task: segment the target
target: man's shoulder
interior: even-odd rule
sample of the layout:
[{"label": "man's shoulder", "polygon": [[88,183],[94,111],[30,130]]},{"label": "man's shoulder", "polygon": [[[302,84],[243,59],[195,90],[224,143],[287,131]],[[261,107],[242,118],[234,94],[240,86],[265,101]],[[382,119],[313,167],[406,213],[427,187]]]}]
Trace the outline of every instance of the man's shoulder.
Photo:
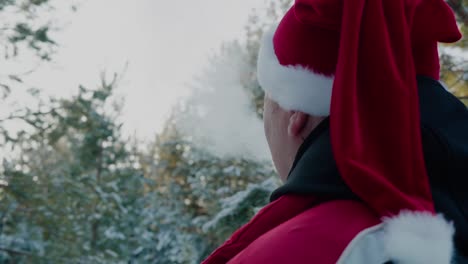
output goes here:
[{"label": "man's shoulder", "polygon": [[[322,223],[328,225],[332,225],[341,224],[343,221],[349,224],[368,225],[372,225],[380,223],[378,216],[373,213],[371,209],[361,202],[353,200],[334,200],[322,203],[321,203],[306,210],[283,224],[287,225],[290,222],[309,222],[311,219],[313,222]],[[326,222],[321,221],[326,219]]]},{"label": "man's shoulder", "polygon": [[270,231],[272,240],[275,236],[280,239],[292,240],[285,243],[291,244],[299,248],[304,247],[308,248],[313,245],[336,245],[337,251],[341,252],[352,239],[360,232],[365,229],[380,224],[380,219],[372,213],[370,209],[360,202],[349,200],[337,200],[320,204],[309,209],[294,217]]},{"label": "man's shoulder", "polygon": [[245,258],[251,260],[254,258],[261,263],[301,263],[308,260],[314,259],[318,263],[335,263],[352,240],[362,231],[380,223],[379,219],[365,206],[360,202],[348,200],[339,200],[322,203],[307,210],[299,214],[259,237],[235,258],[240,259]]}]

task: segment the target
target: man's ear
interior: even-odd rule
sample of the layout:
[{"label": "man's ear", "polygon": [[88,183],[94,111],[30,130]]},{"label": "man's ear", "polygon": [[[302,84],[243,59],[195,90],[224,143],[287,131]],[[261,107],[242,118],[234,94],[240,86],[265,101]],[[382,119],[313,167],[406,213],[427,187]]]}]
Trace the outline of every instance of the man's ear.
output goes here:
[{"label": "man's ear", "polygon": [[293,111],[292,114],[289,119],[288,130],[288,134],[291,136],[296,137],[301,134],[307,123],[308,119],[308,115],[302,112],[297,111]]}]

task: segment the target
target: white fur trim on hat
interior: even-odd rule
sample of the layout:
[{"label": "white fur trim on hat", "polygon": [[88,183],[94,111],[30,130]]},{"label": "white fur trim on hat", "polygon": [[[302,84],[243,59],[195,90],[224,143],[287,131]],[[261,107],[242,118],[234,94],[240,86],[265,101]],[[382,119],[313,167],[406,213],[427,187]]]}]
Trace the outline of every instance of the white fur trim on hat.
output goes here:
[{"label": "white fur trim on hat", "polygon": [[267,94],[284,109],[301,111],[316,116],[329,116],[331,100],[333,81],[333,77],[330,77],[315,73],[308,69],[300,65],[292,66],[284,66],[280,64],[274,51],[273,42],[274,30],[264,33],[262,44],[259,53],[257,67],[257,74],[259,83]]},{"label": "white fur trim on hat", "polygon": [[441,216],[435,216],[429,213],[404,211],[395,217],[383,219],[383,223],[366,229],[360,232],[345,249],[336,264],[356,264],[385,263],[390,260],[392,263],[407,264],[450,264],[452,260],[454,251],[454,247],[452,238],[454,233],[454,227]]},{"label": "white fur trim on hat", "polygon": [[384,243],[387,254],[397,263],[432,264],[447,264],[451,263],[454,251],[453,239],[454,231],[453,224],[446,221],[442,215],[435,216],[427,212],[418,212],[404,211],[395,217],[384,219]]}]

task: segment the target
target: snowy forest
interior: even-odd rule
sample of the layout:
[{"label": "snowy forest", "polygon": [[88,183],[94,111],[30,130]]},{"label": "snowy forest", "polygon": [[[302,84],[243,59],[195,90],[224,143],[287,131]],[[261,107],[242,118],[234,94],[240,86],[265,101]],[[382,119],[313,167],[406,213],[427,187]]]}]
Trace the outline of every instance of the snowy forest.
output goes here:
[{"label": "snowy forest", "polygon": [[[43,19],[54,8],[52,0],[0,0],[0,104],[11,103],[11,93],[20,88],[28,92],[29,100],[26,106],[19,104],[0,113],[0,263],[199,263],[235,230],[246,222],[262,207],[268,203],[270,194],[280,183],[269,158],[256,151],[266,148],[262,142],[249,142],[250,133],[261,128],[263,93],[257,82],[255,74],[257,53],[262,32],[279,19],[291,4],[290,0],[265,0],[265,9],[252,10],[244,28],[244,38],[224,43],[210,58],[210,63],[190,85],[194,93],[174,106],[161,132],[155,135],[152,141],[142,144],[138,138],[125,136],[122,132],[121,112],[126,99],[115,95],[125,72],[97,73],[101,81],[92,87],[80,86],[75,94],[65,97],[43,97],[41,88],[22,81],[31,69],[18,72],[7,67],[8,63],[19,59],[23,53],[30,53],[45,64],[54,60],[54,54],[62,45],[50,37],[50,31],[55,30],[56,19],[49,21]],[[442,77],[448,89],[468,105],[468,39],[464,39],[453,45],[441,45]],[[215,106],[227,104],[215,94],[222,89],[230,91],[228,96],[241,98],[244,117],[225,115],[224,119],[247,129],[220,132],[218,138],[207,138],[206,129],[218,129],[204,123],[223,115]],[[446,0],[455,12],[463,34],[468,34],[468,0]],[[212,140],[229,144],[223,148],[212,148]],[[70,10],[80,13],[80,8],[70,4]],[[241,143],[249,144],[250,148],[237,148]],[[221,121],[213,126],[227,127]],[[220,100],[215,104],[206,104],[211,100]]]}]

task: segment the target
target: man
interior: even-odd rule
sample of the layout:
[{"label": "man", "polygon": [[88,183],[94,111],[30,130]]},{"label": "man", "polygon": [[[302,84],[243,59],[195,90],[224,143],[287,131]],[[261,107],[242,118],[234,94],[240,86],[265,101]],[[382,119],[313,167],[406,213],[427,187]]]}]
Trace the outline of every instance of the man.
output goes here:
[{"label": "man", "polygon": [[466,191],[468,164],[468,112],[465,106],[446,91],[438,81],[439,69],[437,42],[455,42],[461,37],[450,9],[443,0],[297,0],[274,31],[265,34],[258,61],[258,79],[266,93],[264,117],[265,132],[275,166],[285,184],[273,192],[270,203],[206,259],[204,263],[425,263],[433,264],[465,263],[468,252],[468,196]]}]

